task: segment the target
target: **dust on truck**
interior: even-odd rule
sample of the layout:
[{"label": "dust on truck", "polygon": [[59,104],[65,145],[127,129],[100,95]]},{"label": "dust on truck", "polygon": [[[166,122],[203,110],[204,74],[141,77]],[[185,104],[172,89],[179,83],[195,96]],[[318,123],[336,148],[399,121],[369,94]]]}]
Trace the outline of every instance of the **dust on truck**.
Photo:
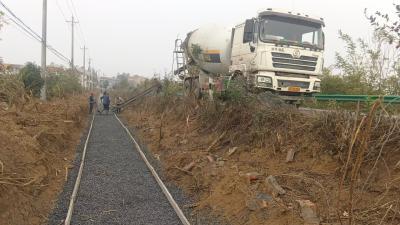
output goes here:
[{"label": "dust on truck", "polygon": [[324,34],[322,29],[325,25],[322,18],[312,16],[295,12],[270,9],[259,12],[256,18],[249,19],[233,28],[226,28],[215,25],[209,25],[190,32],[183,42],[178,39],[175,43],[175,59],[177,69],[173,72],[182,79],[186,90],[199,96],[206,92],[220,91],[224,89],[224,80],[230,80],[242,76],[247,83],[247,87],[253,90],[266,91],[272,92],[280,96],[284,99],[292,100],[302,96],[307,96],[320,92],[320,80],[318,76],[322,74],[324,61],[323,55],[324,49]]}]

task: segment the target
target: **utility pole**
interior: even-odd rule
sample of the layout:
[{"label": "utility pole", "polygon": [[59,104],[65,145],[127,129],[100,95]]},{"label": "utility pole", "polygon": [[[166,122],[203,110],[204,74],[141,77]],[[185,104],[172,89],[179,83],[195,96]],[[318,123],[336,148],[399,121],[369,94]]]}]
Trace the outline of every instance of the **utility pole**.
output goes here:
[{"label": "utility pole", "polygon": [[[92,59],[90,57],[88,61],[88,69],[90,81],[93,82],[93,74],[91,68],[91,63]],[[91,82],[91,86],[90,88],[93,89],[93,86]]]},{"label": "utility pole", "polygon": [[[86,48],[85,44],[83,48],[81,48],[83,51],[83,69],[82,84],[86,83],[85,82],[86,76],[86,50],[89,48]],[[86,89],[88,87],[85,87],[87,85],[83,85]],[[87,80],[89,80],[88,78]]]},{"label": "utility pole", "polygon": [[77,21],[75,21],[73,14],[72,17],[71,21],[66,21],[67,23],[71,23],[71,69],[74,70],[74,25],[79,22]]},{"label": "utility pole", "polygon": [[42,34],[41,63],[41,76],[44,81],[43,88],[42,86],[41,93],[41,100],[46,101],[47,97],[46,96],[47,83],[46,64],[47,37],[47,0],[43,0],[42,19]]}]

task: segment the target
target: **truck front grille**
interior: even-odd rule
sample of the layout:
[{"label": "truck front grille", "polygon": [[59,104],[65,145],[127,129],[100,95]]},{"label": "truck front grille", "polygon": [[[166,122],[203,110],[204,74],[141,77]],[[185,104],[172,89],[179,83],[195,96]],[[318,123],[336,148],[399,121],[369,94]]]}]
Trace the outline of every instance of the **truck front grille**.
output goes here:
[{"label": "truck front grille", "polygon": [[305,56],[304,55],[299,57],[300,58],[294,58],[291,54],[283,53],[272,52],[272,56],[273,66],[276,68],[292,69],[296,70],[315,71],[318,59],[317,57]]},{"label": "truck front grille", "polygon": [[295,81],[283,80],[278,80],[278,87],[282,88],[291,87],[298,87],[306,89],[308,89],[310,85],[310,82]]}]

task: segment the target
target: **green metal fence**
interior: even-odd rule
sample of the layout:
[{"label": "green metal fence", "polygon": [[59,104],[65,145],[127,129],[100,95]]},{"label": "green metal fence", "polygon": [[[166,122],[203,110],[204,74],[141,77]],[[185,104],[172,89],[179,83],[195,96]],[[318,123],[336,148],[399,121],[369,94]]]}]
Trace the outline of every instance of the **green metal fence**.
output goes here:
[{"label": "green metal fence", "polygon": [[371,103],[377,100],[378,99],[382,99],[384,103],[391,104],[400,104],[400,96],[387,96],[367,95],[347,95],[327,94],[317,94],[319,95],[314,95],[314,99],[318,101],[326,101],[347,102],[354,102]]}]

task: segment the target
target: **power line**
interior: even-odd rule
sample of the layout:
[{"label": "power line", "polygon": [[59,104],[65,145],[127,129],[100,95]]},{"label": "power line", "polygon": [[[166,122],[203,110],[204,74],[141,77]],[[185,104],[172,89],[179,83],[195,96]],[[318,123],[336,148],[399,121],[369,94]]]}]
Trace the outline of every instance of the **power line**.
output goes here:
[{"label": "power line", "polygon": [[[75,15],[75,18],[79,21],[80,21],[75,5],[73,0],[66,0],[69,8],[72,15]],[[81,23],[79,23],[78,26],[78,34],[80,37],[78,38],[83,40],[80,40],[82,45],[87,45],[87,42],[84,34],[83,29],[81,25]]]},{"label": "power line", "polygon": [[63,11],[61,6],[58,0],[55,1],[58,8],[64,19],[65,20],[67,20],[67,17],[66,17],[64,12]]},{"label": "power line", "polygon": [[34,35],[30,33],[30,31],[23,27],[18,25],[18,22],[14,21],[16,20],[6,14],[5,15],[6,19],[7,19],[13,22],[14,23],[10,23],[13,25],[22,33],[26,36],[36,41],[42,41],[39,38]]},{"label": "power line", "polygon": [[29,30],[35,35],[41,39],[41,36],[39,35],[32,29],[28,26],[17,16],[1,1],[0,0],[0,5],[2,5],[11,15],[12,16],[17,20],[24,26]]},{"label": "power line", "polygon": [[[73,0],[70,0],[73,10],[74,11],[77,18],[78,19],[79,19],[77,11]],[[80,24],[77,26],[79,26],[81,34],[82,34],[82,37],[85,43],[86,43],[86,39],[84,34],[83,31],[83,30]]]},{"label": "power line", "polygon": [[[23,32],[28,35],[35,40],[41,43],[43,41],[42,37],[38,34],[31,28],[22,21],[17,15],[0,0],[0,4],[11,16],[6,15],[8,19],[9,19],[18,27],[19,27],[21,32]],[[50,45],[46,45],[46,49],[47,47],[55,56],[64,61],[68,63],[69,63],[69,59],[57,50],[51,46]]]},{"label": "power line", "polygon": [[[36,41],[41,42],[42,40],[37,37],[36,36],[31,34],[27,29],[22,26],[18,25],[18,24],[14,19],[7,15],[5,15],[7,19],[8,19],[13,22],[13,25],[22,33],[26,36],[30,38],[31,38]],[[53,46],[47,45],[47,47],[53,54],[59,58],[64,61],[69,62],[69,59],[67,58],[61,53],[57,50],[52,47]]]}]

